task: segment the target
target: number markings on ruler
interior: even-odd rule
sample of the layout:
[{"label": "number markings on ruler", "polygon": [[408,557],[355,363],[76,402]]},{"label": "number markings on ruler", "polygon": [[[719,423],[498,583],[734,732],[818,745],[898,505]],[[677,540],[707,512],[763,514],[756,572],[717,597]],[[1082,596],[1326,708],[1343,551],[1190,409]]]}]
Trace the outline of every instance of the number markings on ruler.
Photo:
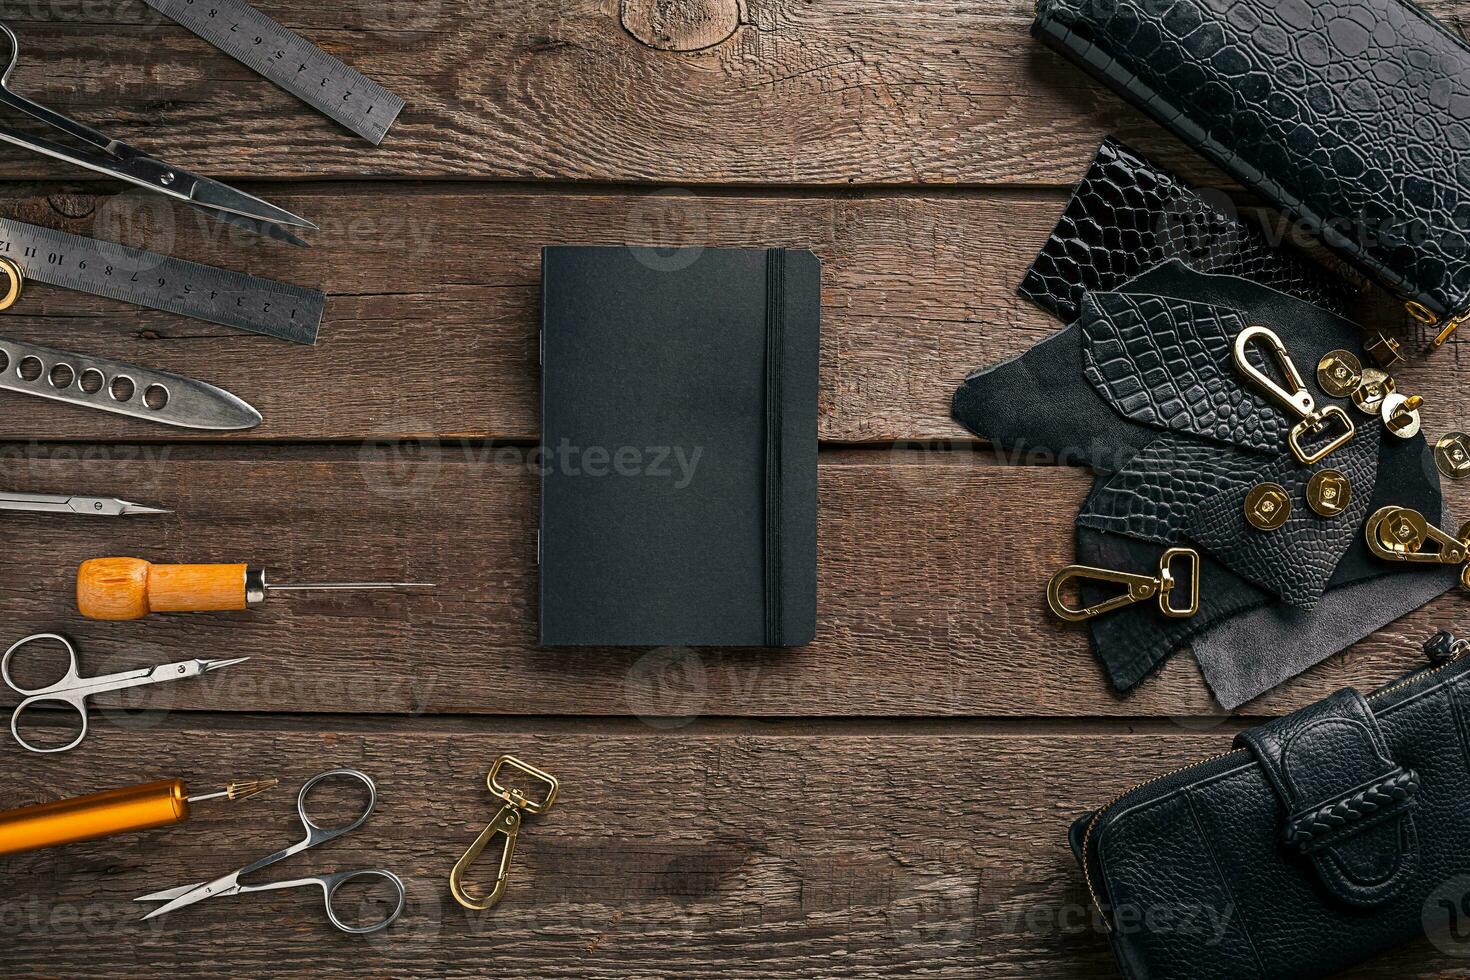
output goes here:
[{"label": "number markings on ruler", "polygon": [[317,291],[7,219],[0,219],[0,254],[18,262],[27,277],[45,283],[299,343],[315,344],[325,304],[325,294]]},{"label": "number markings on ruler", "polygon": [[144,0],[148,5],[373,144],[379,144],[404,106],[403,100],[277,22],[243,0]]}]

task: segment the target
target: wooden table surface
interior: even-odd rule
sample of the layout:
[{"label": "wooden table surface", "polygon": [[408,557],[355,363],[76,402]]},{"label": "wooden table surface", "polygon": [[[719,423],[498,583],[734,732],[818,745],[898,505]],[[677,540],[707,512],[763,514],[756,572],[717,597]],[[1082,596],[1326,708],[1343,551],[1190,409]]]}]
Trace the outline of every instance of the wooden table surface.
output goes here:
[{"label": "wooden table surface", "polygon": [[[176,509],[168,518],[109,521],[8,515],[0,583],[7,637],[54,629],[73,635],[93,672],[203,655],[255,658],[198,682],[152,688],[97,714],[91,739],[68,756],[35,757],[0,739],[0,807],[176,775],[203,789],[232,776],[279,775],[286,786],[252,802],[203,808],[184,826],[0,862],[0,971],[6,975],[716,977],[1111,976],[1111,959],[1063,838],[1070,818],[1146,777],[1222,748],[1237,730],[1351,684],[1368,688],[1416,664],[1423,637],[1463,619],[1464,597],[1449,594],[1228,718],[1212,706],[1193,661],[1180,655],[1127,698],[1110,693],[1080,631],[1050,622],[1040,601],[1048,574],[1071,557],[1072,517],[1091,479],[1085,471],[992,452],[949,420],[948,397],[968,370],[1015,355],[1058,327],[1012,291],[1102,136],[1112,132],[1200,182],[1224,182],[1184,148],[1028,38],[1029,4],[996,0],[423,0],[410,4],[268,0],[261,8],[398,93],[409,105],[379,148],[346,133],[136,0],[0,2],[24,46],[14,87],[164,158],[229,181],[320,223],[307,250],[262,241],[16,150],[0,151],[0,214],[324,289],[330,295],[320,343],[310,349],[34,284],[3,322],[6,336],[162,367],[223,385],[262,409],[259,429],[222,440],[4,395],[2,488],[110,493]],[[792,650],[538,650],[535,645],[537,307],[542,244],[616,243],[810,246],[824,261],[817,642]],[[380,782],[380,807],[366,828],[287,869],[385,865],[409,880],[410,907],[396,928],[365,939],[335,933],[309,893],[245,896],[140,924],[134,895],[220,874],[295,838],[293,789],[329,765],[360,766]],[[81,621],[70,596],[76,563],[97,554],[264,563],[283,578],[416,578],[442,583],[432,595],[279,598],[251,614],[183,616],[119,625]],[[447,894],[448,869],[495,811],[483,775],[499,754],[514,753],[562,778],[561,801],[522,833],[507,900],[490,914],[465,913]],[[1399,374],[1426,398],[1435,433],[1470,416],[1461,345]],[[1464,964],[1423,941],[1362,968],[1360,977],[1432,976]],[[1436,0],[1436,14],[1470,13],[1470,2]],[[1470,514],[1465,488],[1448,487],[1452,508]]]}]

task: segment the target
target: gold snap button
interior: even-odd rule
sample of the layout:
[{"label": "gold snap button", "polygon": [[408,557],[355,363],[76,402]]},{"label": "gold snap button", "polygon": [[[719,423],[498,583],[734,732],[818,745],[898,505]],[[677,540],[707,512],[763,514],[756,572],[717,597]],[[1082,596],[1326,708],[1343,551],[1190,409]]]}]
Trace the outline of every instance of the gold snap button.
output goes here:
[{"label": "gold snap button", "polygon": [[1340,349],[1331,351],[1320,360],[1317,369],[1317,379],[1319,385],[1325,393],[1334,397],[1345,397],[1351,394],[1358,385],[1362,376],[1362,365],[1358,357],[1349,351]]},{"label": "gold snap button", "polygon": [[1440,472],[1451,479],[1459,480],[1470,476],[1470,436],[1458,431],[1447,433],[1438,440],[1435,446],[1434,455],[1436,465]]},{"label": "gold snap button", "polygon": [[1333,469],[1324,469],[1313,475],[1308,484],[1306,491],[1306,497],[1308,504],[1313,511],[1323,517],[1334,517],[1346,510],[1352,499],[1351,487],[1345,475],[1340,471]]},{"label": "gold snap button", "polygon": [[1286,522],[1290,515],[1291,505],[1286,490],[1277,483],[1264,483],[1251,489],[1246,498],[1244,508],[1246,518],[1250,524],[1258,529],[1267,531],[1279,528]]},{"label": "gold snap button", "polygon": [[1384,371],[1369,367],[1363,369],[1359,383],[1351,394],[1352,403],[1360,410],[1367,414],[1377,414],[1385,398],[1394,391],[1396,386],[1393,378]]},{"label": "gold snap button", "polygon": [[1423,398],[1417,395],[1407,396],[1397,393],[1392,393],[1385,398],[1380,409],[1384,424],[1391,433],[1399,438],[1408,439],[1418,434],[1421,427],[1421,419],[1418,410],[1423,404]]}]

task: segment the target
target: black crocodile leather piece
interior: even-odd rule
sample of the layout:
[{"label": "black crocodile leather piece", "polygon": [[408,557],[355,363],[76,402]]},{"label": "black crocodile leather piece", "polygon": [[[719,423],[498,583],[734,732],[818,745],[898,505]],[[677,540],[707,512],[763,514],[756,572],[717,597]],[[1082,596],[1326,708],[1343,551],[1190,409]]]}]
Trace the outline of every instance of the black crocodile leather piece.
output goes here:
[{"label": "black crocodile leather piece", "polygon": [[1199,191],[1112,137],[1106,138],[1069,200],[1060,219],[1021,281],[1018,293],[1067,322],[1076,318],[1084,292],[1114,290],[1131,278],[1169,259],[1180,259],[1199,272],[1231,274],[1266,285],[1343,316],[1352,290],[1346,280],[1291,250],[1273,248],[1262,233],[1239,218],[1230,199],[1223,194]]},{"label": "black crocodile leather piece", "polygon": [[1443,317],[1470,308],[1470,47],[1418,8],[1400,0],[1040,0],[1032,33],[1069,57],[1233,176],[1301,222],[1330,248],[1390,288]]},{"label": "black crocodile leather piece", "polygon": [[1252,471],[1278,458],[1232,450],[1185,434],[1165,433],[1138,452],[1109,478],[1097,480],[1077,516],[1078,525],[1167,545],[1187,544],[1186,533],[1201,506],[1214,497],[1250,485]]},{"label": "black crocodile leather piece", "polygon": [[[1347,549],[1359,538],[1377,476],[1381,424],[1363,424],[1353,440],[1313,467],[1300,466],[1290,455],[1281,455],[1245,475],[1247,480],[1199,503],[1186,530],[1187,537],[1238,574],[1273,593],[1287,603],[1300,608],[1311,608],[1321,597]],[[1268,482],[1276,483],[1286,490],[1293,506],[1286,523],[1273,531],[1260,531],[1246,522],[1244,501],[1252,486]],[[1323,517],[1312,511],[1305,501],[1305,488],[1313,473],[1330,468],[1341,471],[1355,491],[1345,512],[1335,517]]]},{"label": "black crocodile leather piece", "polygon": [[[1410,673],[1366,699],[1350,688],[1240,736],[1239,750],[1151,780],[1074,823],[1069,838],[1086,884],[1112,928],[1106,932],[1125,980],[1180,978],[1224,980],[1319,980],[1429,932],[1442,952],[1461,948],[1462,896],[1470,871],[1470,768],[1466,724],[1470,716],[1470,657],[1437,671]],[[1348,823],[1311,855],[1284,844],[1292,819],[1386,783],[1392,787],[1369,818]],[[1410,964],[1423,958],[1427,970],[1435,950],[1426,944],[1385,974],[1418,973]],[[1189,928],[1178,915],[1164,917],[1159,910],[1188,910]],[[1463,969],[1440,967],[1439,974],[1462,975]],[[1144,764],[1158,773],[1155,759]]]},{"label": "black crocodile leather piece", "polygon": [[1172,297],[1117,292],[1087,294],[1078,321],[1083,332],[1084,374],[1097,391],[1123,415],[1147,425],[1192,434],[1242,448],[1274,453],[1281,450],[1291,421],[1244,383],[1233,361],[1234,340],[1250,323],[1239,310]]}]

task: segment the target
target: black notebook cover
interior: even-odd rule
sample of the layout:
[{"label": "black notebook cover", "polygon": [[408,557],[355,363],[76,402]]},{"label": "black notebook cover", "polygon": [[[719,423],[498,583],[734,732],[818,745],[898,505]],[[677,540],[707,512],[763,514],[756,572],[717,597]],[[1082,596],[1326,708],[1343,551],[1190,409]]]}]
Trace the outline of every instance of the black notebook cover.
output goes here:
[{"label": "black notebook cover", "polygon": [[663,645],[780,646],[808,643],[815,633],[817,409],[820,265],[806,250],[553,246],[542,251],[542,432],[540,546],[540,642],[544,645]]}]

